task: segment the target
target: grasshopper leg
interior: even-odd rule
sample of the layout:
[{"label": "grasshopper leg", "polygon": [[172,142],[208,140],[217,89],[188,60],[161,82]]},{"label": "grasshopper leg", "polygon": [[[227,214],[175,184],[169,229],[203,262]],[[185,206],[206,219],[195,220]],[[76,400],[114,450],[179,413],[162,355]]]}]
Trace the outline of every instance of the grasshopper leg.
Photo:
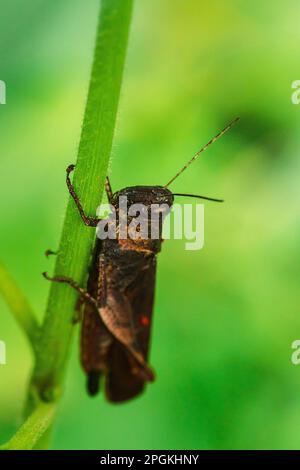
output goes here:
[{"label": "grasshopper leg", "polygon": [[91,227],[96,227],[100,219],[86,215],[81,203],[79,196],[78,196],[70,179],[70,173],[74,170],[75,166],[75,165],[72,164],[67,167],[66,172],[67,173],[66,180],[67,185],[69,192],[75,203],[77,207],[81,217],[85,225]]},{"label": "grasshopper leg", "polygon": [[113,193],[110,182],[109,178],[107,175],[105,182],[105,190],[110,204],[112,201],[113,197]]},{"label": "grasshopper leg", "polygon": [[57,276],[51,277],[45,272],[44,271],[43,275],[46,279],[53,282],[64,283],[69,285],[79,293],[82,300],[83,301],[88,302],[97,307],[97,301],[84,289],[80,286],[77,282],[70,278],[65,276]]},{"label": "grasshopper leg", "polygon": [[50,256],[59,254],[58,253],[58,251],[54,251],[50,249],[47,249],[44,254],[46,254],[44,255],[48,258]]}]

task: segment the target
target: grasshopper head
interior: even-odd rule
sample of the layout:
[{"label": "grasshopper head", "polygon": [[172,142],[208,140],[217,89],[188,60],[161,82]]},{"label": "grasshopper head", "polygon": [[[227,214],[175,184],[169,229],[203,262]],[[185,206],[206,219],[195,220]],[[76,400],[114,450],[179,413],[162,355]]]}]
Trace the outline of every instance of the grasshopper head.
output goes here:
[{"label": "grasshopper head", "polygon": [[127,202],[128,206],[135,204],[142,204],[147,207],[149,207],[154,204],[162,205],[164,204],[170,207],[171,209],[174,199],[172,192],[166,188],[159,186],[134,186],[130,187],[127,187],[115,193],[113,196],[112,204],[118,208],[119,204],[120,197],[127,197]]}]

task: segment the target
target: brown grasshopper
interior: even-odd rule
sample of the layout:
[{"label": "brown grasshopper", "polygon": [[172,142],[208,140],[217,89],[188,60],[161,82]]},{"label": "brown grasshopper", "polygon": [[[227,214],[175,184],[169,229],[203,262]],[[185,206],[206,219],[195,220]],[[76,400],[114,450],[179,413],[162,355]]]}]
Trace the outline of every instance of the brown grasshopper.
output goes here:
[{"label": "brown grasshopper", "polygon": [[[87,388],[90,395],[98,394],[100,377],[105,375],[105,390],[107,399],[112,402],[122,402],[130,399],[141,393],[146,383],[154,380],[154,374],[148,363],[149,346],[154,298],[157,254],[161,251],[163,219],[171,209],[175,196],[190,196],[220,202],[221,200],[198,195],[173,193],[167,188],[206,148],[224,134],[238,121],[238,117],[212,139],[164,186],[139,186],[127,187],[113,194],[108,177],[105,186],[108,199],[118,216],[116,235],[113,239],[96,240],[86,291],[72,279],[63,276],[51,277],[44,273],[48,280],[65,283],[77,290],[84,305],[81,339],[81,364],[88,378]],[[156,230],[159,235],[154,239],[148,236],[141,234],[137,237],[119,238],[119,228],[122,216],[119,209],[120,196],[126,196],[129,206],[141,202],[147,209],[147,223],[149,227],[152,221],[150,207],[158,205],[166,208],[158,219]],[[87,216],[70,179],[70,173],[75,169],[73,164],[67,168],[67,185],[84,224],[90,227],[97,227],[99,218]]]}]

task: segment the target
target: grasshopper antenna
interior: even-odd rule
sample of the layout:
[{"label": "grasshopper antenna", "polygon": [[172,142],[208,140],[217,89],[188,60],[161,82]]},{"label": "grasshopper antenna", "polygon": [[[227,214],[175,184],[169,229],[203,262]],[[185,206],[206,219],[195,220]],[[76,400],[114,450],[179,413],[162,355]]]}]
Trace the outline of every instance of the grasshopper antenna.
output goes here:
[{"label": "grasshopper antenna", "polygon": [[173,196],[181,196],[197,198],[220,203],[224,202],[224,200],[222,199],[213,198],[205,196],[198,195],[192,194],[174,193],[173,192]]},{"label": "grasshopper antenna", "polygon": [[232,121],[222,130],[214,137],[203,147],[192,157],[176,175],[163,187],[167,188],[178,176],[182,174],[185,169],[194,161],[198,158],[199,155],[203,152],[212,144],[221,137],[237,123],[240,119],[239,116]]}]

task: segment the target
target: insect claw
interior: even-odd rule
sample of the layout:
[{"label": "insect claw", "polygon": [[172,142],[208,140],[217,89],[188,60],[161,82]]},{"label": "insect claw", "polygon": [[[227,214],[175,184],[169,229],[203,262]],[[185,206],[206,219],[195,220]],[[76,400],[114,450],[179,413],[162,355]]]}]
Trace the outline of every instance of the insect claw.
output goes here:
[{"label": "insect claw", "polygon": [[66,171],[68,175],[69,175],[73,170],[74,172],[75,166],[74,164],[70,164],[67,168]]},{"label": "insect claw", "polygon": [[50,281],[53,280],[49,277],[47,272],[43,272],[42,275],[45,279]]},{"label": "insect claw", "polygon": [[47,249],[44,254],[45,254],[45,255],[47,258],[52,255],[57,255],[58,253],[58,251],[52,251],[51,249]]}]

